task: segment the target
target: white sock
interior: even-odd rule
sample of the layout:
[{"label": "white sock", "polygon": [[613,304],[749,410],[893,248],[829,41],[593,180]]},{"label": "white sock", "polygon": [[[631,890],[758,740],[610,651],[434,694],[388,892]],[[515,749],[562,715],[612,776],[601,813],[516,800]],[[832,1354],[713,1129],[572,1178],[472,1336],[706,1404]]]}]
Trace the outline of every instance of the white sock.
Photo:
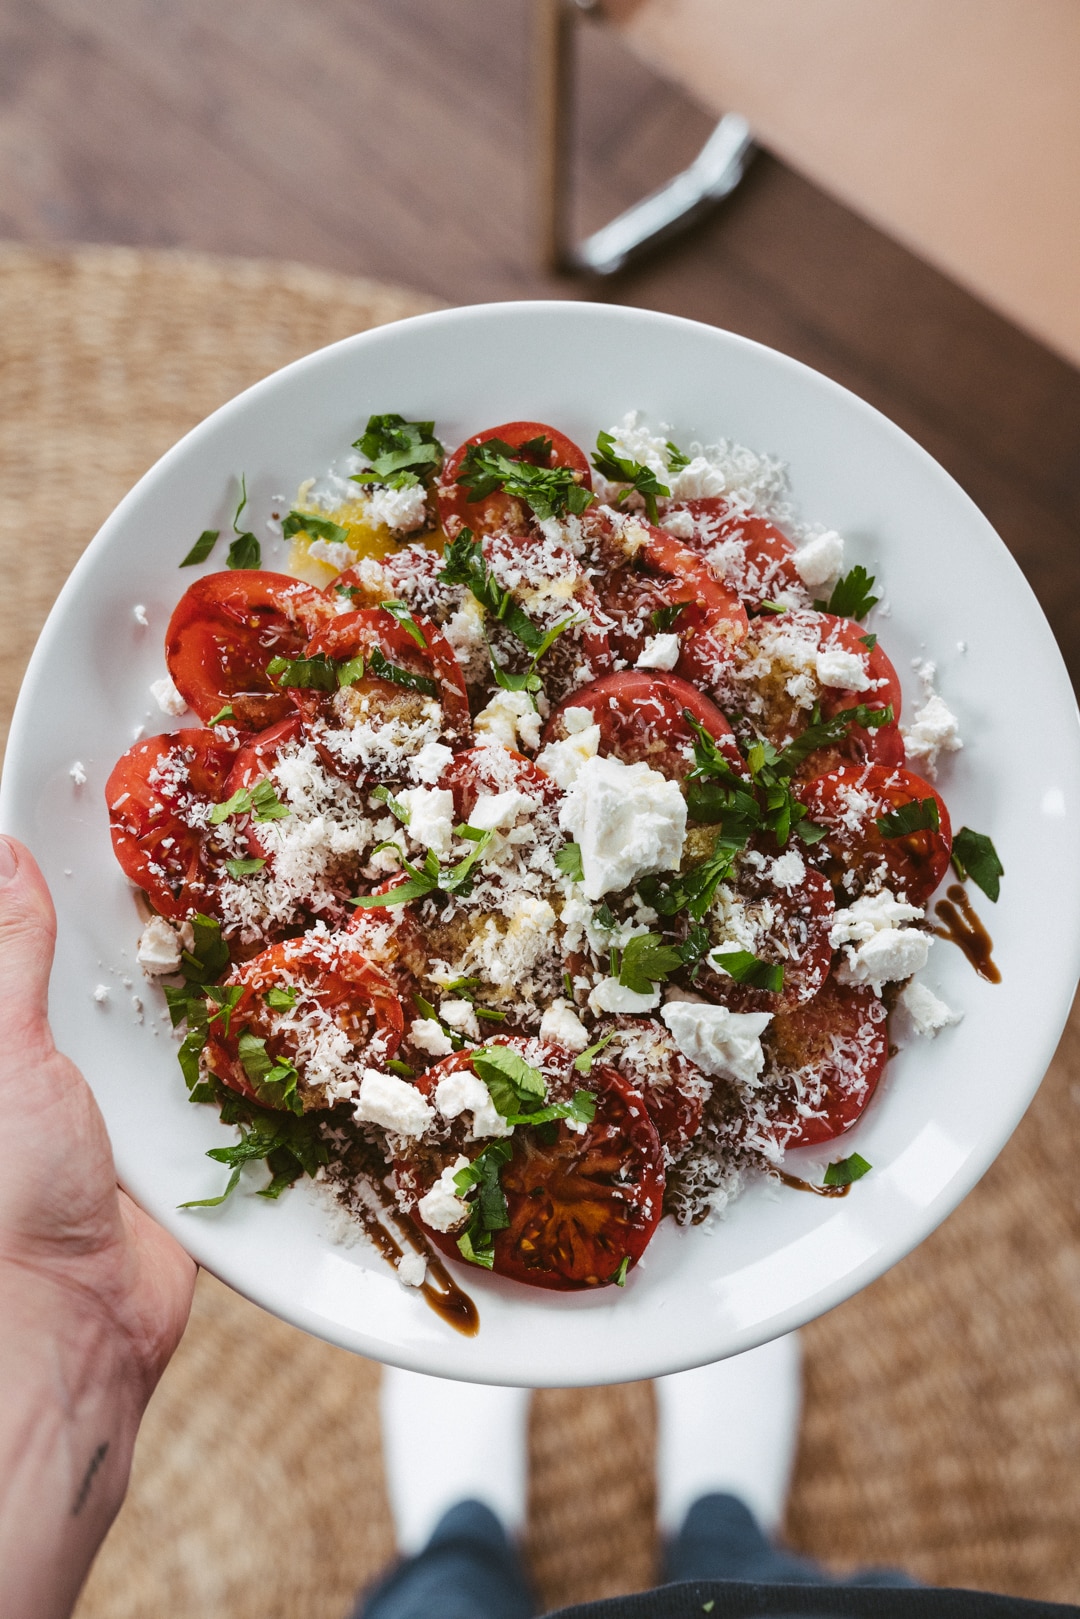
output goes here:
[{"label": "white sock", "polygon": [[801,1404],[800,1350],[794,1333],[759,1348],[706,1367],[657,1379],[658,1433],[657,1467],[658,1514],[662,1531],[675,1535],[694,1501],[708,1493],[729,1493],[743,1500],[766,1532],[774,1535],[781,1525],[796,1450]]},{"label": "white sock", "polygon": [[461,1383],[383,1367],[380,1400],[385,1477],[400,1551],[411,1556],[423,1548],[442,1515],[452,1506],[466,1499],[478,1500],[490,1507],[510,1534],[521,1532],[526,1508],[528,1390]]}]

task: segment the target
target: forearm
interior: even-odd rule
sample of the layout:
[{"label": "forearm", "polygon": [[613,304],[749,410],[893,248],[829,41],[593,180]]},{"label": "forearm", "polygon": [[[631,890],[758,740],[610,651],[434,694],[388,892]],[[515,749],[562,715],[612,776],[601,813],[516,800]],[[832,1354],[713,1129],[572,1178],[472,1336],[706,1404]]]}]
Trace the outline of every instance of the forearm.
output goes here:
[{"label": "forearm", "polygon": [[126,1488],[133,1445],[147,1392],[122,1335],[94,1301],[18,1267],[1,1267],[3,1307],[0,1329],[0,1585],[5,1619],[62,1619],[68,1615],[96,1552],[122,1500]]}]

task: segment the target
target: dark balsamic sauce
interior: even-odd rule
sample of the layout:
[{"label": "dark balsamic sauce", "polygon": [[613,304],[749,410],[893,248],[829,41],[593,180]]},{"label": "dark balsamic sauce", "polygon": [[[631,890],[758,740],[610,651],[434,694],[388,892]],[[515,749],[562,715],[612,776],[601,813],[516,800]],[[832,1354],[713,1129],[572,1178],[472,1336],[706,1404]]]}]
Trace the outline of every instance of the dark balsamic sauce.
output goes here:
[{"label": "dark balsamic sauce", "polygon": [[[402,1216],[385,1188],[368,1182],[382,1204],[383,1218],[360,1202],[351,1210],[361,1222],[370,1240],[384,1258],[395,1266],[404,1254],[404,1244],[421,1254],[427,1262],[427,1277],[419,1290],[429,1307],[455,1330],[466,1336],[476,1336],[481,1323],[475,1303],[456,1283],[433,1248],[416,1228]],[[387,1223],[393,1227],[393,1232],[387,1228]]]},{"label": "dark balsamic sauce", "polygon": [[958,946],[979,975],[991,983],[1000,983],[1002,974],[992,959],[993,941],[971,904],[970,899],[964,887],[956,882],[947,889],[945,899],[936,903],[935,912],[943,927],[931,929],[937,937],[949,940]]},{"label": "dark balsamic sauce", "polygon": [[818,1185],[795,1176],[783,1171],[774,1169],[770,1172],[785,1185],[791,1188],[823,1197],[833,1198],[846,1196],[850,1189],[850,1183],[836,1186],[824,1185]]}]

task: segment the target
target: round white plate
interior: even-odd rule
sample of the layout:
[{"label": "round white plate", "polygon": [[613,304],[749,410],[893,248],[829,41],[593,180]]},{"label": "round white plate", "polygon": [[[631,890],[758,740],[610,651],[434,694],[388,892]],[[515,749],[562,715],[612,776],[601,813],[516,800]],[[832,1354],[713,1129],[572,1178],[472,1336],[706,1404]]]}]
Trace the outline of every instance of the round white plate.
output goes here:
[{"label": "round white plate", "polygon": [[[1080,959],[1080,742],[1074,698],[1049,628],[1015,562],[960,487],[905,434],[856,396],[792,360],[732,334],[659,314],[611,306],[555,302],[478,306],[418,317],[338,343],[277,373],[219,410],[165,455],[116,509],[74,570],[41,635],[16,710],[0,799],[0,823],[34,849],[55,894],[60,926],[51,1008],[58,1043],[81,1064],[105,1112],[123,1185],[207,1267],[257,1303],[329,1341],[420,1371],[476,1381],[569,1386],[662,1374],[733,1354],[797,1327],[855,1293],[914,1247],[962,1200],[1007,1141],[1044,1074],[1068,1011]],[[861,1123],[840,1149],[798,1153],[806,1169],[857,1149],[875,1168],[842,1202],[755,1184],[711,1230],[662,1227],[625,1288],[560,1296],[455,1267],[480,1311],[479,1335],[460,1337],[365,1247],[334,1245],[324,1207],[310,1187],[297,1187],[271,1206],[243,1187],[222,1209],[178,1212],[180,1201],[220,1191],[226,1172],[202,1154],[235,1138],[207,1107],[190,1107],[155,990],[134,969],[138,911],[110,848],[103,783],[140,723],[149,733],[171,728],[147,695],[163,668],[163,635],[172,607],[195,574],[176,567],[202,528],[228,528],[237,476],[245,471],[252,505],[244,516],[263,540],[267,567],[282,561],[264,526],[270,511],[342,453],[373,411],[434,419],[447,446],[486,426],[517,418],[549,420],[585,445],[633,407],[670,426],[676,441],[732,439],[787,461],[801,515],[847,535],[849,564],[860,560],[884,583],[887,611],[875,625],[904,682],[909,713],[918,695],[911,660],[936,659],[941,693],[960,718],[965,749],[947,762],[939,780],[955,821],[992,834],[1007,872],[997,906],[971,892],[994,937],[1002,984],[986,984],[949,942],[936,943],[925,979],[965,1016],[959,1026],[901,1051]],[[78,759],[89,779],[78,789],[68,771]],[[149,628],[137,624],[133,604],[146,604]]]}]

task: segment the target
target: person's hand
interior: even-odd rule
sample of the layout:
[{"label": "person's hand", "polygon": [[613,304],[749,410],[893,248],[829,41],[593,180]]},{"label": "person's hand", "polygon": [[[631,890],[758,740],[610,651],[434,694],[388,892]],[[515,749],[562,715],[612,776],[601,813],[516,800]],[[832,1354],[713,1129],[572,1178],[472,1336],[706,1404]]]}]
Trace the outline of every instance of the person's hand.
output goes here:
[{"label": "person's hand", "polygon": [[185,1327],[196,1269],[177,1244],[117,1188],[111,1150],[101,1114],[75,1063],[55,1049],[47,1019],[47,993],[55,936],[54,910],[42,875],[28,850],[13,840],[0,836],[0,1367],[0,1580],[6,1619],[52,1619],[69,1611],[92,1557],[124,1495],[134,1437],[144,1406]]}]

